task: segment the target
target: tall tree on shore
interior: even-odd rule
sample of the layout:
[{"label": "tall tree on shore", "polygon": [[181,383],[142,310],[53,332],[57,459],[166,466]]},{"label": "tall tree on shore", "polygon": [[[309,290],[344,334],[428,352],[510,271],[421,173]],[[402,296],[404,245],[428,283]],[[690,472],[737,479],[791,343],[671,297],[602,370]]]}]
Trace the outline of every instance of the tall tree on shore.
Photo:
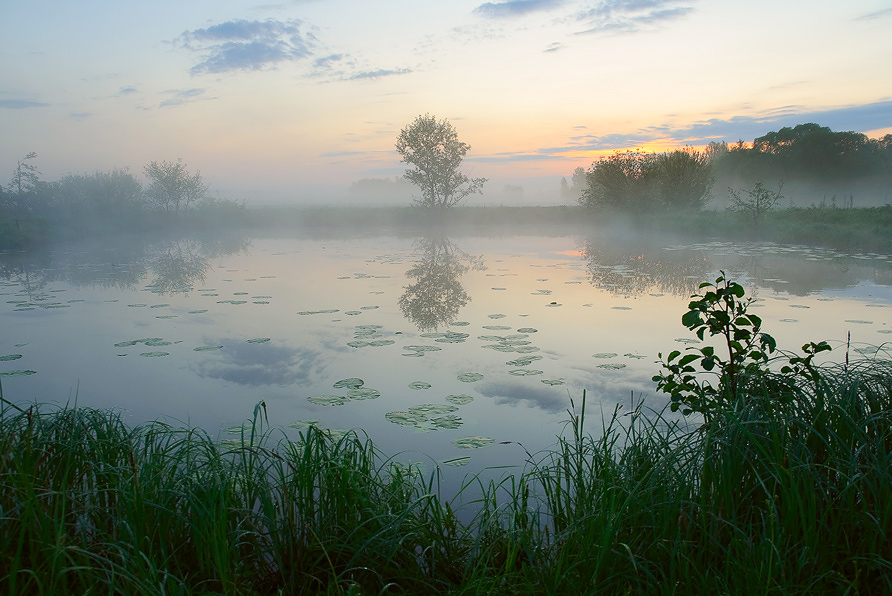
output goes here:
[{"label": "tall tree on shore", "polygon": [[416,118],[414,122],[402,129],[396,143],[396,149],[401,157],[401,161],[414,167],[406,171],[404,177],[420,189],[421,197],[416,199],[416,203],[422,206],[432,208],[445,208],[455,206],[470,194],[481,192],[486,178],[470,178],[461,171],[461,162],[470,148],[468,144],[459,141],[454,127],[445,119],[438,121],[434,115],[426,114]]}]

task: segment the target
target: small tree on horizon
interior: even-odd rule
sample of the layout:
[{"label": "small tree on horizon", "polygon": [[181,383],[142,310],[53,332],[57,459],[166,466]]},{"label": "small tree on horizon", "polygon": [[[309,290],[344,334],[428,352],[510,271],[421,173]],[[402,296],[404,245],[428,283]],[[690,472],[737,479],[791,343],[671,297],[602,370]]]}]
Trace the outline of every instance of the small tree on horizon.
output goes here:
[{"label": "small tree on horizon", "polygon": [[208,188],[202,181],[200,172],[196,171],[194,175],[190,174],[181,159],[176,162],[163,161],[161,162],[153,161],[144,167],[144,172],[149,180],[149,184],[146,188],[145,193],[148,199],[163,211],[177,213],[188,208],[206,197]]},{"label": "small tree on horizon", "polygon": [[395,146],[401,157],[401,161],[414,167],[406,171],[403,177],[416,185],[421,190],[421,197],[415,199],[416,204],[430,208],[448,208],[456,205],[469,195],[475,193],[481,193],[487,178],[470,178],[461,171],[461,162],[470,148],[468,144],[459,141],[454,127],[445,119],[438,121],[434,115],[426,114],[416,118],[413,122],[401,130]]}]

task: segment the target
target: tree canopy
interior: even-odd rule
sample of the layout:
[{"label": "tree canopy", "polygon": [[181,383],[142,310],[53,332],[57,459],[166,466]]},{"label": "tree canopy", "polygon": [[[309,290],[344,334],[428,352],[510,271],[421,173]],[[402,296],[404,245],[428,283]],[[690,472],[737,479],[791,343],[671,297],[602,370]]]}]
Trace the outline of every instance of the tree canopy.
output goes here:
[{"label": "tree canopy", "polygon": [[395,146],[401,157],[401,161],[412,166],[403,176],[419,188],[421,196],[415,200],[420,205],[433,208],[443,208],[455,206],[470,194],[481,192],[486,178],[470,178],[461,171],[461,163],[471,146],[458,140],[456,129],[445,119],[437,121],[437,117],[427,114],[416,118],[413,122],[401,130]]}]

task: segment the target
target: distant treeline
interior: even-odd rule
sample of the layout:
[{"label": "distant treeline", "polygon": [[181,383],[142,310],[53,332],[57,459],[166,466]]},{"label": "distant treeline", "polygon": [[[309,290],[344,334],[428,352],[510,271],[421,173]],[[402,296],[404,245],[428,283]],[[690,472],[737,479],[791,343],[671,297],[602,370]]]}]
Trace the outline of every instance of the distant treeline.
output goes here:
[{"label": "distant treeline", "polygon": [[814,123],[807,123],[770,132],[748,144],[741,140],[731,146],[725,142],[711,142],[703,151],[685,148],[659,154],[636,151],[618,152],[593,163],[589,169],[577,168],[572,175],[572,184],[563,179],[561,185],[562,194],[576,197],[582,206],[606,208],[627,213],[648,213],[654,210],[700,209],[714,199],[721,203],[736,192],[733,187],[785,187],[787,195],[797,194],[798,202],[840,201],[838,206],[853,206],[854,194],[869,195],[868,204],[883,204],[892,201],[892,133],[876,140],[855,132],[837,132]]},{"label": "distant treeline", "polygon": [[91,174],[69,174],[56,181],[43,180],[36,164],[37,154],[32,152],[18,161],[9,184],[0,188],[0,248],[15,248],[52,236],[78,237],[98,233],[149,230],[162,226],[199,219],[203,222],[233,221],[244,209],[244,205],[233,201],[216,199],[210,196],[199,172],[190,173],[182,162],[153,161],[142,169],[147,181],[143,183],[127,169],[115,169],[109,172],[95,172]]}]

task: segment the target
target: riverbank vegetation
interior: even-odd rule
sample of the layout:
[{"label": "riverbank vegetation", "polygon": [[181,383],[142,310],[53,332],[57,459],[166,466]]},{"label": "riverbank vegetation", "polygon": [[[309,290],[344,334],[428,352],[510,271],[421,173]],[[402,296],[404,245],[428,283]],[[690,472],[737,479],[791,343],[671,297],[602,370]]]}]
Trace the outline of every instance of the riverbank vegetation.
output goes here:
[{"label": "riverbank vegetation", "polygon": [[[666,594],[793,594],[888,593],[892,587],[892,365],[881,346],[871,359],[854,361],[847,352],[838,364],[816,365],[813,356],[828,349],[824,343],[806,345],[802,354],[783,353],[763,331],[739,285],[723,277],[701,286],[681,321],[706,343],[667,355],[656,386],[670,395],[672,407],[652,409],[635,396],[629,406],[594,413],[584,394],[570,405],[567,429],[550,451],[528,455],[522,471],[489,482],[469,477],[458,500],[439,492],[436,471],[427,476],[377,451],[371,441],[356,432],[338,438],[312,426],[289,442],[269,427],[262,401],[236,442],[219,442],[201,430],[177,428],[157,422],[131,429],[115,413],[84,408],[23,406],[0,394],[0,586],[10,594]],[[670,409],[694,412],[680,420]]]}]

